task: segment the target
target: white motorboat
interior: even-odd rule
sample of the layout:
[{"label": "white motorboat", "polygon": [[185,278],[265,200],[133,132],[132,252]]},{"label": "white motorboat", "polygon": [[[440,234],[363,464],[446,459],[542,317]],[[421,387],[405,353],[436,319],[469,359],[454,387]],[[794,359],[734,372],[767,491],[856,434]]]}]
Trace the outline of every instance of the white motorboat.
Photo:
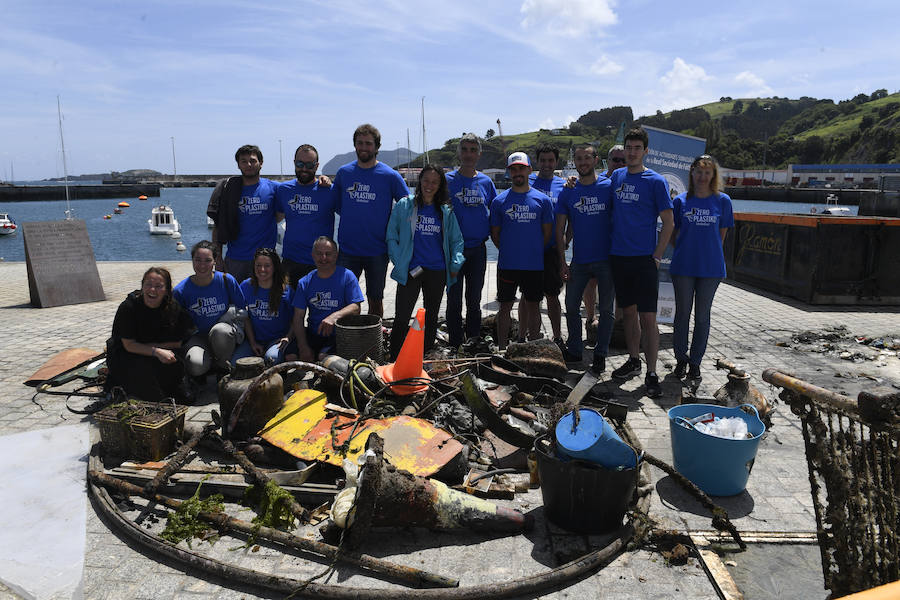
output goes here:
[{"label": "white motorboat", "polygon": [[829,192],[826,196],[825,206],[820,208],[814,207],[811,208],[811,213],[816,214],[838,216],[853,216],[849,207],[838,205],[838,195]]},{"label": "white motorboat", "polygon": [[17,230],[17,226],[13,219],[9,217],[8,213],[0,213],[0,235],[9,235],[14,234]]},{"label": "white motorboat", "polygon": [[170,235],[180,232],[180,226],[171,207],[167,205],[162,205],[152,208],[151,217],[148,221],[149,229],[150,233],[156,235]]}]

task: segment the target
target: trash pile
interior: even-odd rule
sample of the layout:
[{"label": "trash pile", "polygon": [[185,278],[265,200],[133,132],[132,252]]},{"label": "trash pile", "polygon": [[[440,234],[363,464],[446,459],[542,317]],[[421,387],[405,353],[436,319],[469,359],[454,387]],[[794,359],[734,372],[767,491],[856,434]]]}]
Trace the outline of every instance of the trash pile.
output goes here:
[{"label": "trash pile", "polygon": [[895,357],[900,349],[900,334],[888,334],[876,336],[854,334],[844,325],[827,327],[821,331],[812,331],[808,330],[793,334],[790,341],[777,342],[777,346],[794,348],[803,351],[835,356],[841,359],[857,363],[868,361],[876,361],[882,363],[889,357]]}]

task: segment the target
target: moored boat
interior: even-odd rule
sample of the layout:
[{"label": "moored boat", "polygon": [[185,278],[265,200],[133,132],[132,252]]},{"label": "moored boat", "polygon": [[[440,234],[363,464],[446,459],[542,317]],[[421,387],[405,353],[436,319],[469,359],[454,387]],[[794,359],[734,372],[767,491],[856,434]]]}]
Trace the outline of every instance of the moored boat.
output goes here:
[{"label": "moored boat", "polygon": [[14,234],[17,230],[17,226],[13,219],[9,217],[8,213],[0,213],[0,235],[9,235]]},{"label": "moored boat", "polygon": [[150,233],[156,235],[170,235],[180,231],[180,226],[171,207],[167,205],[160,205],[153,208],[151,213],[151,217],[148,221],[149,229]]}]

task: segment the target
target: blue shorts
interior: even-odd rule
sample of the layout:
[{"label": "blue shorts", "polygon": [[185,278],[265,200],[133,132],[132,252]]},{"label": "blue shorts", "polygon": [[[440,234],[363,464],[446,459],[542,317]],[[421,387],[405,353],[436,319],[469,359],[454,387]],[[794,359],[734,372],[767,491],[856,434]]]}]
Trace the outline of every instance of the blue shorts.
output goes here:
[{"label": "blue shorts", "polygon": [[385,284],[389,261],[387,254],[371,256],[363,256],[351,255],[341,251],[338,257],[337,264],[344,267],[353,272],[357,279],[362,280],[361,275],[365,271],[365,293],[369,301],[379,301],[383,299]]}]

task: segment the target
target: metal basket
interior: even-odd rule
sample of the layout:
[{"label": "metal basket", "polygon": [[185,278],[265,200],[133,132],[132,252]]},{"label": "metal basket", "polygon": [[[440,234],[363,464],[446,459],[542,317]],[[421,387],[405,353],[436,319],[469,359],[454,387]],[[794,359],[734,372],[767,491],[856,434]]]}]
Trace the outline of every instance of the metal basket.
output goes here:
[{"label": "metal basket", "polygon": [[349,315],[342,317],[337,321],[335,329],[336,335],[336,351],[339,356],[349,359],[363,360],[368,357],[380,363],[383,358],[383,342],[381,317],[373,314],[365,315]]},{"label": "metal basket", "polygon": [[900,395],[889,390],[860,393],[858,401],[806,383],[773,369],[767,369],[762,376],[764,380],[783,389],[780,396],[801,420],[825,584],[836,598],[900,579],[900,419],[896,409],[900,406]]}]

